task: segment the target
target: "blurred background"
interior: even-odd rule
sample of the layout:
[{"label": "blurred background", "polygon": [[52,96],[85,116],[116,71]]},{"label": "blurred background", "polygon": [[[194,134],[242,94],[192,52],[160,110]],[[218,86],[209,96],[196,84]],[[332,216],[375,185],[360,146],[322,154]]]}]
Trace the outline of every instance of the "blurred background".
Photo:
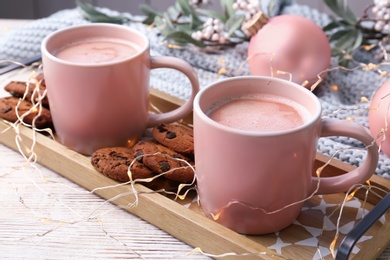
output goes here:
[{"label": "blurred background", "polygon": [[[76,7],[75,0],[0,0],[0,19],[36,19],[46,17],[62,9],[70,9]],[[82,0],[85,2],[90,3],[95,6],[105,7],[122,12],[128,12],[135,15],[143,14],[138,9],[139,4],[144,3],[154,7],[159,10],[166,10],[167,7],[174,4],[177,0]],[[352,0],[347,3],[359,18],[363,11],[373,1],[365,0]],[[322,1],[324,0],[295,0],[296,3],[310,6],[319,10],[319,11],[329,13],[329,11]],[[218,9],[220,0],[211,0],[212,4],[211,8]]]}]

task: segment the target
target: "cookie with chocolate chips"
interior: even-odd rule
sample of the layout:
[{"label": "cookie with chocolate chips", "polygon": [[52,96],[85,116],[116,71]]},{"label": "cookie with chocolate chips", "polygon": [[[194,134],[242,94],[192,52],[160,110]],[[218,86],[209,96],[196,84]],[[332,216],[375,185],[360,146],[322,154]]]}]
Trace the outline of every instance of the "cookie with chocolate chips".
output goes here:
[{"label": "cookie with chocolate chips", "polygon": [[179,153],[189,155],[193,157],[194,152],[194,148],[193,131],[192,129],[183,125],[177,124],[160,124],[152,129],[152,133],[153,137],[160,143],[165,146]]},{"label": "cookie with chocolate chips", "polygon": [[[45,88],[43,77],[40,84],[39,83],[38,88],[35,84],[18,81],[11,81],[3,88],[7,91],[13,96],[18,98],[22,98],[26,93],[26,100],[33,102],[31,101],[37,102],[40,96],[41,96],[45,93],[46,87]],[[42,98],[42,105],[48,108],[49,106],[49,102],[48,100],[47,95]]]},{"label": "cookie with chocolate chips", "polygon": [[[33,109],[33,105],[31,102],[24,100],[20,100],[20,103],[18,107],[19,98],[11,96],[12,97],[8,97],[0,98],[0,117],[11,122],[15,122],[19,119],[17,115],[21,116],[27,113],[23,118],[23,122],[31,125],[34,123],[35,128],[41,128],[52,127],[53,125],[52,119],[50,111],[46,108],[42,107],[39,109]],[[40,109],[40,116],[37,115]]]},{"label": "cookie with chocolate chips", "polygon": [[134,152],[131,148],[125,147],[113,147],[111,148],[103,148],[96,151],[91,155],[91,163],[97,171],[110,178],[122,182],[126,182],[130,181],[128,173],[128,169],[131,163],[133,162],[131,169],[131,175],[133,180],[142,178],[149,178],[155,176],[155,174],[141,162],[139,160],[135,160]]},{"label": "cookie with chocolate chips", "polygon": [[142,163],[146,165],[150,169],[157,174],[164,173],[164,177],[168,179],[182,183],[191,183],[194,178],[194,170],[187,164],[193,165],[194,163],[187,157],[171,149],[166,147],[152,139],[139,141],[132,149],[134,150],[136,156],[142,157]]}]

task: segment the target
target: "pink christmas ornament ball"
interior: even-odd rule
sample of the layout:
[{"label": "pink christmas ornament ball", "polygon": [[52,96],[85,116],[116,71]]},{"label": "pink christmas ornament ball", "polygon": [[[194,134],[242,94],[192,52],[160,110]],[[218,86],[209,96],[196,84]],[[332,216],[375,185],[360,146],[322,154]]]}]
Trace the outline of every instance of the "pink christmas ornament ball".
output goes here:
[{"label": "pink christmas ornament ball", "polygon": [[[317,82],[319,73],[324,72],[329,68],[331,56],[331,51],[329,42],[326,35],[320,27],[312,21],[301,16],[295,15],[280,15],[272,18],[254,35],[251,37],[248,48],[248,63],[252,75],[256,75],[271,76],[280,78],[289,79],[291,74],[293,83],[303,84],[307,81],[305,87],[310,88],[313,83]],[[320,75],[323,77],[326,73]]]},{"label": "pink christmas ornament ball", "polygon": [[369,126],[372,137],[376,139],[377,144],[386,155],[390,156],[390,129],[385,129],[390,127],[389,122],[390,124],[390,80],[388,80],[375,92],[371,100],[369,112],[368,117],[369,122]]}]

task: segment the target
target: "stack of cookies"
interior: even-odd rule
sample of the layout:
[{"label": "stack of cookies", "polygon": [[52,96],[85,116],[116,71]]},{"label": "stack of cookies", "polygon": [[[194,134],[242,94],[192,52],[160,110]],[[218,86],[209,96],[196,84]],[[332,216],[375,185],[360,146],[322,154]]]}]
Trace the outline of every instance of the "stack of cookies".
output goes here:
[{"label": "stack of cookies", "polygon": [[[193,133],[192,129],[180,124],[172,123],[174,124],[161,124],[153,128],[151,135],[142,139],[132,147],[113,147],[100,149],[94,152],[91,157],[91,163],[97,171],[108,177],[120,182],[129,182],[130,180],[144,179],[143,184],[153,189],[163,189],[177,188],[180,183],[191,184],[195,181],[194,168],[194,154]],[[45,82],[42,74],[36,78],[39,83],[38,87],[32,83],[17,81],[11,81],[5,86],[5,90],[10,93],[11,96],[0,98],[0,117],[11,122],[17,122],[19,117],[23,116],[23,122],[40,129],[46,128],[50,128],[54,129],[47,96],[44,96],[41,101],[40,113],[38,116],[38,109],[32,109],[43,95],[46,89]]]},{"label": "stack of cookies", "polygon": [[[154,188],[162,183],[169,183],[169,186],[174,187],[181,183],[194,183],[194,154],[193,133],[192,129],[180,124],[172,123],[174,124],[160,124],[152,129],[152,138],[146,138],[142,139],[132,147],[113,147],[100,149],[94,152],[91,157],[91,162],[95,169],[104,175],[121,182],[127,182],[131,180],[154,178],[153,182],[143,183],[146,186]],[[154,176],[162,176],[157,178]]]},{"label": "stack of cookies", "polygon": [[43,96],[46,88],[42,73],[37,76],[37,81],[40,82],[38,91],[35,89],[37,88],[36,84],[17,81],[10,81],[4,88],[11,96],[0,98],[0,117],[11,122],[16,122],[18,118],[23,116],[23,122],[30,125],[34,125],[35,128],[43,129],[44,128],[53,128],[53,124],[51,114],[49,108],[49,103],[46,96],[41,100],[42,106],[40,109],[33,109],[33,102],[35,103],[39,101],[40,96]]}]

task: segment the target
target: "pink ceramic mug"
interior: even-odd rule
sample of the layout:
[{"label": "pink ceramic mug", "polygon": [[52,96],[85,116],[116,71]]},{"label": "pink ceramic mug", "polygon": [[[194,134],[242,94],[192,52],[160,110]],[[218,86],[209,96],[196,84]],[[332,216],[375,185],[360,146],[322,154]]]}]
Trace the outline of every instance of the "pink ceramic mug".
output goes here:
[{"label": "pink ceramic mug", "polygon": [[[193,99],[199,88],[199,83],[195,71],[188,63],[178,58],[161,56],[151,57],[148,38],[141,33],[125,26],[109,24],[89,24],[71,27],[54,32],[43,40],[41,47],[43,64],[43,68],[54,125],[59,141],[66,146],[76,151],[87,155],[102,147],[124,146],[140,138],[147,127],[154,126],[161,122],[173,122],[191,112]],[[177,109],[163,114],[152,114],[148,113],[149,99],[149,86],[150,70],[156,68],[171,68],[182,72],[190,81],[192,88],[192,94],[185,104]],[[83,50],[73,50],[70,46],[81,46],[87,48],[91,42],[96,45],[93,50],[99,49],[102,53],[88,53]]]},{"label": "pink ceramic mug", "polygon": [[[206,214],[227,227],[242,234],[263,234],[278,231],[290,225],[299,216],[304,200],[313,193],[320,194],[345,192],[354,184],[364,182],[374,173],[378,160],[378,149],[367,129],[353,122],[321,118],[321,105],[316,96],[308,90],[294,83],[280,79],[268,77],[249,76],[232,78],[214,83],[199,92],[194,101],[194,135],[197,188],[201,204]],[[210,108],[222,100],[234,99],[242,95],[255,97],[263,94],[291,100],[301,105],[307,111],[307,117],[301,125],[287,130],[258,132],[250,130],[242,130],[222,124],[211,119],[208,115]],[[313,164],[315,160],[318,138],[333,135],[346,136],[358,139],[368,147],[367,157],[362,165],[354,170],[341,176],[320,178],[312,177]],[[236,120],[243,120],[251,111],[243,112]]]}]

